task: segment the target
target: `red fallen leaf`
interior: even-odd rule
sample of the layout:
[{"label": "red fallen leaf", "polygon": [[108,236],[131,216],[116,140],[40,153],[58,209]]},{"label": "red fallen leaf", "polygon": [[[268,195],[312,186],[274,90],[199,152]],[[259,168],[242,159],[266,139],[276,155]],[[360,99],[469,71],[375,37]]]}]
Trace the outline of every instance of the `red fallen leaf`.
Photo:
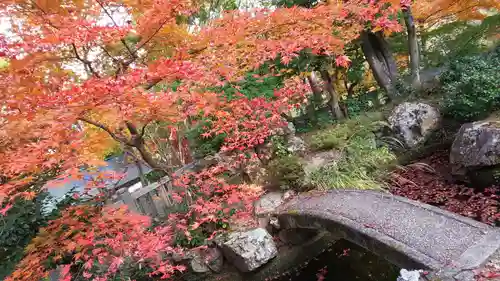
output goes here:
[{"label": "red fallen leaf", "polygon": [[348,256],[349,256],[350,250],[350,248],[346,248],[348,249],[343,249],[343,251],[339,256],[339,257]]},{"label": "red fallen leaf", "polygon": [[480,275],[480,277],[488,279],[492,279],[498,277],[500,277],[500,272],[494,271],[496,272],[489,271],[487,272],[482,272]]},{"label": "red fallen leaf", "polygon": [[377,226],[375,224],[364,224],[364,227],[369,228],[371,228],[373,229]]},{"label": "red fallen leaf", "polygon": [[418,161],[428,164],[435,169],[436,173],[429,173],[420,169],[410,166],[407,167],[406,171],[398,171],[394,173],[395,177],[391,191],[394,194],[433,205],[461,215],[468,216],[484,223],[493,224],[500,219],[497,214],[499,213],[500,204],[496,198],[500,188],[493,186],[486,189],[482,192],[478,192],[472,188],[458,184],[450,183],[449,178],[450,169],[448,161],[448,151],[438,151],[429,157]]}]

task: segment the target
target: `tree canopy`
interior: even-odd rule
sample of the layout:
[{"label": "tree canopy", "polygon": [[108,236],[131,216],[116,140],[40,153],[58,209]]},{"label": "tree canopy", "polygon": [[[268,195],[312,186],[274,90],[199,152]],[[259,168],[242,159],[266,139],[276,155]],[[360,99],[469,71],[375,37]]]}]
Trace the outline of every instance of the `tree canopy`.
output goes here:
[{"label": "tree canopy", "polygon": [[[312,89],[307,79],[311,71],[287,71],[286,67],[305,54],[329,58],[330,67],[345,70],[353,63],[347,46],[355,45],[368,33],[380,39],[402,31],[398,16],[402,4],[384,0],[329,1],[302,6],[287,5],[241,11],[229,0],[219,9],[204,1],[174,0],[32,0],[9,0],[0,2],[0,17],[8,19],[9,27],[0,37],[0,53],[5,65],[0,68],[1,101],[0,154],[0,169],[3,180],[0,186],[0,198],[6,198],[0,213],[6,213],[16,198],[34,198],[38,191],[30,187],[35,176],[52,169],[60,171],[56,181],[81,178],[81,168],[101,165],[104,152],[114,145],[130,152],[138,160],[175,178],[176,186],[184,189],[174,197],[180,202],[189,194],[195,195],[186,212],[172,214],[164,225],[152,229],[150,219],[121,208],[101,207],[109,195],[101,191],[94,201],[70,207],[57,219],[50,222],[32,242],[19,266],[7,280],[39,280],[57,265],[63,265],[63,280],[71,280],[77,275],[102,281],[119,278],[130,264],[151,268],[148,274],[168,278],[185,269],[167,258],[183,249],[172,246],[179,233],[189,239],[192,231],[206,224],[247,217],[260,190],[249,184],[229,184],[221,175],[257,157],[254,148],[287,124],[286,115],[305,104]],[[231,157],[198,173],[189,173],[176,178],[173,172],[192,158],[186,139],[191,129],[201,124],[201,138],[223,136],[220,150]],[[484,7],[498,7],[498,1],[464,1],[474,6],[472,12],[461,11],[465,4],[415,1],[416,19],[426,21],[452,15],[475,18],[475,11]],[[265,74],[250,74],[258,80],[279,76],[281,85],[273,90],[272,95],[246,96],[239,85],[250,73],[263,65],[269,69]],[[104,190],[103,175],[88,183],[88,189]],[[172,148],[167,162],[159,156],[162,142]],[[151,139],[152,127],[163,129],[163,138]],[[204,9],[226,10],[215,20]],[[222,90],[233,84],[231,98]],[[196,16],[207,25],[192,25]]]}]

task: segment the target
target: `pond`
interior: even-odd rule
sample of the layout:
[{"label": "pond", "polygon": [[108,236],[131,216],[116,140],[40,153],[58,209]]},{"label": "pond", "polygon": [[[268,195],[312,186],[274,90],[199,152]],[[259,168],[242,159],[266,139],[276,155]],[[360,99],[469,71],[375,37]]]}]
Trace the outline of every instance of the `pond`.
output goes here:
[{"label": "pond", "polygon": [[295,272],[288,276],[280,278],[279,281],[396,281],[399,275],[400,268],[380,257],[357,245],[346,240],[340,240],[314,259],[310,261],[307,265],[297,272]]}]

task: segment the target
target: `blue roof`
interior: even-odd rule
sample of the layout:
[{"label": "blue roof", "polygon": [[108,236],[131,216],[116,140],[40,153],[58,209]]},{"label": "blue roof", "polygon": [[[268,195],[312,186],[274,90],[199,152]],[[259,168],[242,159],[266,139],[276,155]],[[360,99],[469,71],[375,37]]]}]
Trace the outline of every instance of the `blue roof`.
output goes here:
[{"label": "blue roof", "polygon": [[[83,180],[70,180],[63,183],[50,183],[45,186],[51,195],[56,198],[61,198],[74,187],[76,191],[82,192],[87,184],[87,182],[93,178],[97,173],[110,172],[118,173],[123,175],[120,179],[108,180],[107,185],[110,187],[117,187],[138,179],[140,174],[138,166],[138,163],[128,163],[123,155],[111,158],[105,161],[108,165],[99,167],[96,172],[84,172]],[[149,173],[153,169],[141,163],[142,172],[145,174]]]}]

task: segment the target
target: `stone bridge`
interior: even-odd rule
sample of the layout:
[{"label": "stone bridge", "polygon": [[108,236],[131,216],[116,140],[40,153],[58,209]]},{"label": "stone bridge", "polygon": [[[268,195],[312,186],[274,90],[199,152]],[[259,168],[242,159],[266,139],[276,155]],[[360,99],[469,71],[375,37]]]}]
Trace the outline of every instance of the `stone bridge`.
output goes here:
[{"label": "stone bridge", "polygon": [[471,270],[484,264],[500,247],[500,229],[440,209],[432,206],[385,193],[370,191],[343,190],[301,195],[279,207],[276,212],[281,228],[290,228],[325,229],[337,236],[362,246],[378,255],[403,268],[428,270],[440,280],[471,280]]}]

